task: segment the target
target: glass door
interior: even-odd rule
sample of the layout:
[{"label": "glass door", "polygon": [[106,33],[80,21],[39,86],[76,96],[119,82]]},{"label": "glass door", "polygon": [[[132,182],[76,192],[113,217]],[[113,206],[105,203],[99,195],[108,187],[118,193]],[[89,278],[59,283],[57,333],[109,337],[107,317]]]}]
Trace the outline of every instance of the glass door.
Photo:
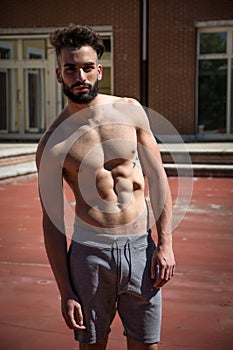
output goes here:
[{"label": "glass door", "polygon": [[26,128],[26,132],[43,132],[44,128],[44,113],[45,115],[44,106],[44,99],[45,101],[44,94],[45,90],[44,83],[44,77],[45,73],[44,69],[40,68],[30,68],[25,70],[24,78],[25,80],[25,100]]},{"label": "glass door", "polygon": [[7,93],[8,87],[8,83],[7,70],[0,70],[0,92],[1,90],[0,97],[0,131],[3,132],[7,132],[8,128],[8,97]]},{"label": "glass door", "polygon": [[9,39],[4,37],[0,41],[0,133],[3,138],[17,133],[19,138],[30,137],[29,134],[40,134],[45,130],[46,124],[46,114],[48,114],[48,103],[53,86],[51,84],[51,89],[48,88],[48,80],[45,79],[52,67],[55,72],[54,63],[47,58],[47,38],[38,38],[32,37]]},{"label": "glass door", "polygon": [[[16,79],[16,74],[15,70],[11,68],[5,67],[2,64],[0,67],[0,132],[6,133],[15,129],[15,120],[14,101],[16,93],[16,85],[15,87]],[[0,58],[1,62],[6,62],[6,60],[14,59],[14,41],[0,41]]]},{"label": "glass door", "polygon": [[29,66],[33,62],[34,67],[26,68],[24,72],[24,81],[25,91],[24,93],[26,98],[25,103],[26,127],[26,132],[43,132],[45,123],[44,121],[45,117],[45,95],[45,69],[37,67],[39,62],[45,59],[47,55],[46,45],[46,41],[43,39],[31,40],[33,39],[23,39],[23,58],[27,59]]}]

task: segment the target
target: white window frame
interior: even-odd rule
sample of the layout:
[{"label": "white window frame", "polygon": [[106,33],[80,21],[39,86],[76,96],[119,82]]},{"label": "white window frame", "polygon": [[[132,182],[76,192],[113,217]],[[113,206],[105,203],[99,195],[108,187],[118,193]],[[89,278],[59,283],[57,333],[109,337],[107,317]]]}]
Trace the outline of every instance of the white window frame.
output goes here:
[{"label": "white window frame", "polygon": [[100,64],[102,64],[104,71],[104,67],[107,67],[111,69],[111,73],[110,80],[111,78],[110,94],[113,95],[114,93],[114,83],[113,81],[114,77],[113,66],[114,68],[113,61],[113,49],[114,45],[113,44],[113,33],[111,32],[105,32],[97,31],[104,37],[109,37],[111,45],[110,58],[108,59],[100,59]]},{"label": "white window frame", "polygon": [[[12,101],[17,100],[19,107],[19,130],[14,132],[9,133],[9,129],[5,132],[0,131],[0,139],[21,139],[25,140],[30,139],[39,139],[42,133],[38,132],[37,128],[28,130],[28,117],[25,113],[25,107],[27,91],[28,88],[23,84],[24,78],[24,69],[36,68],[45,69],[45,79],[44,83],[45,91],[44,107],[43,111],[46,117],[41,126],[46,128],[56,116],[56,79],[55,70],[56,64],[54,56],[49,54],[46,59],[44,53],[42,54],[43,58],[41,59],[35,59],[23,58],[23,39],[46,39],[48,43],[48,34],[35,34],[9,35],[8,30],[2,35],[0,29],[0,42],[2,39],[9,40],[17,40],[17,56],[16,58],[0,60],[2,70],[3,69],[12,69],[13,71],[17,70],[18,76],[17,99],[12,97]],[[33,48],[32,52],[38,53],[38,49]],[[23,98],[23,91],[26,98]]]},{"label": "white window frame", "polygon": [[[34,71],[35,67],[33,68],[26,68],[26,89],[25,94],[27,103],[26,114],[26,130],[30,132],[37,132],[42,128],[44,128],[45,124],[44,105],[45,101],[44,94],[43,85],[44,87],[44,74],[43,69],[39,68],[35,68],[41,70],[39,71]],[[35,128],[30,127],[29,105],[29,88],[28,84],[29,78],[29,74],[33,74],[38,75],[39,72],[40,83],[40,92],[42,107],[40,110],[41,112],[41,118],[40,127],[33,127]],[[30,58],[30,54],[35,54],[41,57],[39,60],[45,59],[45,51],[37,48],[27,47],[27,57],[28,61]]]},{"label": "white window frame", "polygon": [[[11,93],[9,97],[7,94],[7,102],[6,100],[7,105],[6,114],[7,112],[6,119],[7,117],[6,124],[6,129],[1,129],[0,132],[7,133],[8,133],[8,131],[10,126],[10,129],[13,129],[14,127],[15,118],[10,118],[10,113],[13,109],[14,97],[15,97],[14,90],[11,90]],[[1,47],[9,50],[10,54],[10,59],[14,58],[13,57],[13,45],[10,43],[5,42],[0,40],[0,45]],[[6,75],[6,82],[7,86],[6,87],[8,92],[9,90],[9,69],[2,67],[1,68],[1,72],[5,73]],[[14,71],[12,68],[10,78],[10,84],[12,87],[12,85],[14,81]],[[9,120],[11,125],[9,126]]]},{"label": "white window frame", "polygon": [[[197,48],[196,83],[196,134],[204,138],[214,138],[218,139],[227,138],[233,138],[233,134],[231,132],[231,93],[233,93],[231,90],[231,81],[233,78],[231,75],[231,62],[233,59],[233,21],[223,21],[219,22],[218,21],[214,22],[209,22],[197,23],[196,27],[198,28],[197,37]],[[199,100],[198,92],[199,64],[199,60],[205,60],[218,59],[227,59],[227,89],[226,123],[226,134],[210,134],[212,133],[202,134],[198,128],[198,98]],[[226,53],[201,54],[199,50],[200,48],[200,33],[215,33],[217,32],[227,32],[227,44]]]}]

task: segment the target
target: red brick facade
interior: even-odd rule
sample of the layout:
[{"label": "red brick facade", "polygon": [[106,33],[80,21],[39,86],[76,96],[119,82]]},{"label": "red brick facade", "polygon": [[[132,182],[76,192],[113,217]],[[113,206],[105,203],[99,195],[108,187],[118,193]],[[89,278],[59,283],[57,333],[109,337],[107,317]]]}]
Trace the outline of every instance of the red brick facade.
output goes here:
[{"label": "red brick facade", "polygon": [[233,18],[233,1],[229,0],[178,0],[174,1],[170,0],[156,0],[150,2],[149,15],[149,102],[149,106],[167,118],[177,129],[182,134],[195,134],[195,116],[196,56],[197,30],[194,24],[201,21],[208,21],[229,20]]},{"label": "red brick facade", "polygon": [[[181,134],[195,134],[195,97],[196,75],[196,53],[197,31],[194,23],[201,21],[231,20],[233,16],[233,0],[148,0],[149,11],[148,16],[149,35],[148,48],[149,52],[148,65],[148,106],[157,111],[170,120]],[[140,100],[141,23],[141,0],[95,0],[85,1],[37,0],[33,1],[25,0],[2,0],[0,5],[1,19],[1,28],[61,27],[71,22],[99,26],[112,26],[113,30],[114,48],[114,95],[131,96]]]}]

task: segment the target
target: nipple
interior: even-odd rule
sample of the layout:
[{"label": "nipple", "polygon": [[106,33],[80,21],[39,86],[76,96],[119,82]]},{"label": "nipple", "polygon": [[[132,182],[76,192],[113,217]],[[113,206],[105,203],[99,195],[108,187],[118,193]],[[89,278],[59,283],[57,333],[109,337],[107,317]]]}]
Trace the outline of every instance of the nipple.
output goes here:
[{"label": "nipple", "polygon": [[138,222],[136,220],[133,224],[133,228],[136,230],[139,226]]}]

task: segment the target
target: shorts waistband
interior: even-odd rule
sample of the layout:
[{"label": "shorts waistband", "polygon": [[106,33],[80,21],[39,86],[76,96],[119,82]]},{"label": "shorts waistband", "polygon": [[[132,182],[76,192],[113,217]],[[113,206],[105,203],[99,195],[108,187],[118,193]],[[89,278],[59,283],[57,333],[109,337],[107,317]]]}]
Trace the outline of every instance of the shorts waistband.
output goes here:
[{"label": "shorts waistband", "polygon": [[151,233],[150,228],[146,233],[127,235],[119,235],[102,233],[88,228],[79,227],[75,222],[74,226],[74,230],[72,238],[73,241],[81,244],[90,246],[94,247],[105,248],[111,248],[116,242],[118,247],[124,247],[128,242],[132,243],[135,247],[140,245],[144,242],[147,243],[148,237]]}]

